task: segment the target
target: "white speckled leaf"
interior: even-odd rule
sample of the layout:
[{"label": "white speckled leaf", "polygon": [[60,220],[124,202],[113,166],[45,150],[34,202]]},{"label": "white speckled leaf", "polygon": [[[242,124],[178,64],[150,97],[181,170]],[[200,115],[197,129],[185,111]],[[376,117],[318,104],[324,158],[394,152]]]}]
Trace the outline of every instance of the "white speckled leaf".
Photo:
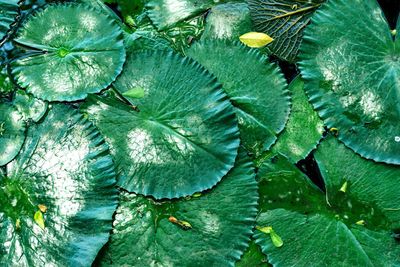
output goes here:
[{"label": "white speckled leaf", "polygon": [[271,63],[256,50],[252,50],[237,42],[233,43],[229,41],[214,40],[201,42],[194,45],[187,51],[187,55],[198,61],[212,73],[217,76],[218,80],[223,84],[223,88],[228,95],[234,107],[238,118],[241,137],[244,147],[257,156],[269,148],[276,140],[278,134],[282,131],[289,116],[290,102],[289,91],[288,93],[286,82],[279,68]]},{"label": "white speckled leaf", "polygon": [[25,138],[25,128],[26,126],[22,116],[15,107],[7,103],[2,103],[0,100],[0,166],[4,165],[11,161],[18,153],[24,142]]},{"label": "white speckled leaf", "polygon": [[319,9],[313,17],[311,25],[306,29],[300,55],[300,67],[305,83],[305,87],[307,95],[328,128],[338,128],[338,139],[356,152],[364,157],[375,161],[393,164],[400,164],[400,97],[400,51],[399,34],[394,41],[381,8],[376,0],[330,0]]},{"label": "white speckled leaf", "polygon": [[39,11],[29,18],[21,28],[15,41],[28,50],[26,55],[12,62],[12,72],[18,84],[38,98],[51,101],[71,101],[83,99],[90,93],[97,93],[111,84],[122,70],[125,59],[122,31],[113,18],[86,5],[84,4],[66,4],[50,5],[43,10]]},{"label": "white speckled leaf", "polygon": [[[199,196],[193,196],[189,198],[170,201],[157,202],[151,199],[123,192],[120,198],[120,204],[115,219],[111,241],[98,260],[101,266],[222,266],[233,266],[234,262],[239,259],[248,244],[256,216],[258,195],[254,172],[250,159],[241,151],[235,166],[225,178],[213,189],[203,193]],[[168,220],[170,216],[186,221],[191,224],[192,229],[186,230]]]},{"label": "white speckled leaf", "polygon": [[[42,123],[33,125],[28,129],[25,143],[19,155],[12,162],[8,164],[6,173],[0,175],[0,266],[90,266],[100,249],[108,240],[112,224],[112,216],[116,208],[118,195],[115,186],[115,169],[107,146],[95,127],[76,111],[69,107],[60,104],[52,107]],[[39,220],[34,221],[34,214],[39,211],[39,205],[44,205],[46,210],[42,212],[44,223],[44,230],[38,224]]]},{"label": "white speckled leaf", "polygon": [[138,86],[144,90],[144,97],[139,99],[126,98],[136,109],[119,101],[91,96],[83,107],[83,111],[89,113],[89,119],[93,120],[110,145],[120,174],[118,185],[130,192],[153,196],[157,199],[182,197],[211,188],[233,167],[239,144],[239,134],[234,109],[216,79],[197,63],[188,58],[184,58],[175,54],[161,51],[144,51],[130,54],[123,73],[113,85],[122,94]]}]

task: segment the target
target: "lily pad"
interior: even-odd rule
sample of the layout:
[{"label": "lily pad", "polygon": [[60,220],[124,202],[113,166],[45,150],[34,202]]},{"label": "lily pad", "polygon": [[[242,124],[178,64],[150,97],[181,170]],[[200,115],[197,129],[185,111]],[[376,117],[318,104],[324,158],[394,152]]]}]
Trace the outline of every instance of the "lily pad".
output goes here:
[{"label": "lily pad", "polygon": [[4,165],[11,161],[19,152],[24,142],[25,138],[25,128],[26,126],[22,116],[11,104],[5,103],[0,102],[0,166]]},{"label": "lily pad", "polygon": [[252,30],[252,24],[250,16],[250,12],[247,3],[227,3],[218,5],[212,8],[207,16],[206,20],[205,29],[203,34],[201,38],[202,40],[213,39],[223,39],[238,40],[239,36],[243,34]]},{"label": "lily pad", "polygon": [[117,184],[130,192],[153,196],[157,199],[182,197],[211,188],[233,167],[239,144],[239,133],[233,108],[216,79],[197,63],[172,53],[157,51],[130,53],[123,73],[113,85],[122,94],[134,88],[141,87],[144,91],[144,97],[139,99],[126,98],[134,106],[130,106],[118,101],[92,96],[88,98],[88,103],[82,107],[89,115],[109,143],[121,176]]},{"label": "lily pad", "polygon": [[[310,180],[284,157],[279,155],[271,158],[264,162],[259,172],[261,201],[261,212],[257,220],[257,225],[262,227],[271,226],[282,239],[284,244],[279,248],[275,246],[268,235],[257,230],[254,237],[268,258],[269,262],[274,265],[291,266],[330,266],[335,265],[339,262],[345,266],[396,266],[400,264],[400,245],[393,236],[393,230],[398,228],[399,223],[400,209],[396,210],[400,202],[399,189],[400,168],[394,166],[379,164],[363,159],[332,137],[320,144],[315,155],[327,188],[327,195],[313,185]],[[340,191],[341,186],[347,180],[349,184],[346,192]]]},{"label": "lily pad", "polygon": [[[124,192],[120,195],[120,203],[115,217],[114,228],[109,245],[99,260],[101,266],[233,266],[234,262],[239,259],[246,248],[252,232],[257,211],[257,203],[258,197],[254,169],[248,157],[241,151],[235,166],[225,178],[212,190],[184,199],[160,202],[141,196]],[[183,220],[191,225],[191,229],[185,229],[174,223],[174,219]]]},{"label": "lily pad", "polygon": [[0,0],[0,46],[1,46],[7,34],[19,13],[19,6],[18,4],[19,0]]},{"label": "lily pad", "polygon": [[150,0],[146,5],[148,12],[149,17],[159,30],[164,30],[175,25],[175,24],[184,20],[192,18],[204,12],[216,4],[213,0]]},{"label": "lily pad", "polygon": [[267,46],[272,52],[280,58],[291,62],[295,62],[302,39],[304,30],[308,24],[314,12],[325,0],[312,0],[308,1],[290,0],[248,0],[251,16],[254,24],[255,30],[266,33],[275,40]]},{"label": "lily pad", "polygon": [[26,55],[12,62],[12,72],[18,84],[36,97],[50,101],[71,101],[83,99],[90,93],[97,93],[111,84],[120,73],[125,60],[125,52],[123,41],[122,31],[113,18],[109,17],[104,13],[86,5],[72,3],[68,4],[49,5],[46,9],[39,11],[27,21],[19,31],[15,41],[28,50]]},{"label": "lily pad", "polygon": [[210,71],[218,77],[235,108],[236,113],[238,117],[242,142],[246,149],[257,155],[264,151],[269,149],[276,140],[278,135],[283,129],[288,118],[290,105],[290,99],[285,80],[278,67],[270,62],[256,50],[252,50],[236,42],[232,43],[227,41],[208,41],[194,44],[187,52],[188,55],[198,61]]},{"label": "lily pad", "polygon": [[13,104],[17,109],[23,116],[25,120],[31,120],[35,122],[38,122],[45,114],[47,110],[48,104],[47,102],[36,98],[29,94],[21,90],[18,90],[15,95],[14,97]]},{"label": "lily pad", "polygon": [[114,186],[116,177],[112,160],[105,142],[93,125],[83,118],[80,114],[69,107],[55,104],[41,124],[33,125],[29,128],[24,146],[17,158],[7,165],[6,176],[2,175],[0,179],[0,266],[90,266],[102,246],[107,242],[112,225],[112,216],[116,208],[118,195]]},{"label": "lily pad", "polygon": [[315,149],[318,143],[321,139],[324,131],[324,126],[316,111],[314,111],[312,106],[308,101],[307,97],[304,91],[304,83],[299,76],[292,81],[289,86],[289,90],[292,94],[292,106],[288,121],[284,130],[279,136],[277,142],[273,146],[270,154],[275,154],[280,153],[285,155],[291,162],[295,163],[304,158],[314,149]]},{"label": "lily pad", "polygon": [[338,128],[338,138],[349,147],[364,157],[375,161],[396,164],[400,164],[400,126],[398,122],[400,118],[400,82],[400,44],[399,37],[394,41],[388,25],[379,4],[375,0],[357,1],[351,1],[331,0],[319,9],[313,18],[312,23],[305,32],[304,40],[302,48],[300,67],[305,83],[305,88],[311,102],[317,110],[319,114],[329,128]]}]

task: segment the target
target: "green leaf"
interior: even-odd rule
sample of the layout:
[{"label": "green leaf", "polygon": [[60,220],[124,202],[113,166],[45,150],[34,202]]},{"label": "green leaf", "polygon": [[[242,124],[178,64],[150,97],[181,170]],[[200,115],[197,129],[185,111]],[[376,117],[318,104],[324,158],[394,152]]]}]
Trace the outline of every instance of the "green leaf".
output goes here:
[{"label": "green leaf", "polygon": [[270,63],[256,50],[251,50],[244,46],[238,43],[232,43],[225,41],[211,41],[194,44],[187,52],[188,55],[198,61],[214,74],[223,85],[223,88],[230,98],[235,108],[238,118],[242,141],[246,149],[257,155],[270,148],[277,138],[276,136],[283,130],[289,114],[290,99],[285,80],[278,67]]},{"label": "green leaf", "polygon": [[[265,161],[259,171],[261,199],[260,203],[261,211],[256,224],[272,226],[284,242],[283,247],[277,248],[268,236],[257,230],[254,237],[264,253],[268,256],[269,262],[274,265],[291,266],[330,266],[335,265],[339,262],[345,266],[396,266],[400,264],[400,245],[393,236],[393,231],[399,227],[400,210],[396,211],[387,209],[396,207],[400,203],[399,186],[400,169],[395,166],[379,164],[363,159],[332,137],[321,143],[315,155],[324,180],[326,184],[327,195],[323,194],[319,189],[312,185],[308,178],[285,158],[279,155]],[[339,190],[344,179],[348,179],[349,185],[345,194]],[[360,220],[366,222],[360,226]]]},{"label": "green leaf", "polygon": [[398,93],[400,89],[400,42],[398,36],[394,42],[387,23],[377,1],[373,0],[359,1],[352,1],[332,0],[323,6],[315,15],[312,23],[306,31],[302,48],[300,67],[305,83],[305,88],[310,100],[328,127],[338,129],[338,138],[349,147],[359,154],[366,158],[381,162],[400,164],[400,126],[398,122],[400,118],[400,97]]},{"label": "green leaf", "polygon": [[130,192],[153,196],[157,199],[187,196],[211,188],[233,167],[239,143],[239,133],[233,107],[221,89],[221,85],[196,62],[171,53],[146,51],[129,54],[123,73],[113,85],[122,94],[135,87],[144,88],[145,96],[140,99],[128,99],[135,108],[114,100],[100,98],[95,96],[89,97],[88,102],[83,109],[95,123],[110,145],[116,163],[121,174],[118,185]]},{"label": "green leaf", "polygon": [[279,136],[277,142],[273,146],[270,154],[275,154],[280,153],[285,155],[291,162],[295,163],[304,158],[314,149],[322,137],[324,130],[323,123],[316,112],[314,111],[312,106],[308,101],[307,97],[304,91],[304,83],[300,77],[300,75],[289,84],[289,90],[292,94],[292,106],[288,121],[284,130]]},{"label": "green leaf", "polygon": [[25,123],[22,116],[11,104],[5,103],[0,102],[0,166],[4,165],[11,161],[19,152],[24,142],[25,138]]},{"label": "green leaf", "polygon": [[203,13],[208,9],[215,5],[215,2],[212,0],[174,0],[170,1],[166,0],[150,0],[146,5],[148,15],[156,27],[160,30],[164,30],[169,27],[173,26],[177,23]]},{"label": "green leaf", "polygon": [[[0,266],[43,266],[43,264],[51,266],[90,266],[101,248],[108,240],[112,224],[112,217],[116,208],[118,195],[115,185],[115,173],[112,159],[108,152],[108,148],[95,127],[70,107],[59,104],[53,106],[41,124],[34,124],[28,129],[27,138],[23,147],[17,158],[7,165],[7,174],[0,174]],[[41,213],[41,209],[46,212],[44,219]]]},{"label": "green leaf", "polygon": [[3,43],[4,39],[5,39],[7,34],[19,13],[19,6],[18,4],[19,0],[0,0],[0,47]]},{"label": "green leaf", "polygon": [[39,99],[36,98],[29,94],[28,94],[21,90],[18,90],[15,95],[14,97],[13,104],[23,116],[25,120],[31,120],[35,122],[37,122],[44,116],[46,112],[48,107],[48,103]]},{"label": "green leaf", "polygon": [[[253,228],[257,210],[257,184],[254,178],[254,169],[248,157],[242,151],[233,169],[216,187],[196,198],[157,202],[149,198],[123,192],[120,197],[120,205],[117,211],[110,243],[98,260],[101,266],[153,266],[232,266],[240,257],[247,246]],[[192,229],[186,230],[168,220],[171,216],[190,222]]]},{"label": "green leaf", "polygon": [[51,101],[71,101],[83,99],[90,93],[97,93],[111,84],[122,70],[125,59],[125,50],[123,44],[121,29],[111,17],[86,5],[72,4],[52,5],[30,17],[30,18],[19,31],[16,42],[29,50],[26,55],[12,62],[12,72],[18,84],[38,98]]},{"label": "green leaf", "polygon": [[256,31],[263,32],[271,36],[274,40],[268,47],[272,52],[280,58],[291,62],[295,61],[302,38],[304,29],[308,25],[310,18],[313,13],[321,4],[325,0],[312,0],[308,1],[290,0],[247,0],[254,26]]},{"label": "green leaf", "polygon": [[6,64],[3,64],[3,58],[1,53],[0,56],[0,97],[7,96],[14,91],[14,86],[11,80],[9,74],[8,76],[7,68]]},{"label": "green leaf", "polygon": [[141,87],[135,87],[123,93],[122,95],[126,97],[133,98],[143,98],[145,94],[144,89]]},{"label": "green leaf", "polygon": [[[34,215],[34,220],[39,227],[43,230],[45,229],[45,224],[42,212],[39,209]],[[20,228],[20,223],[19,221],[19,227],[17,228]]]},{"label": "green leaf", "polygon": [[240,260],[236,262],[235,267],[266,267],[270,266],[268,263],[267,258],[261,251],[260,247],[252,240],[248,248],[243,255]]},{"label": "green leaf", "polygon": [[223,39],[236,40],[243,34],[252,31],[252,26],[249,9],[247,3],[228,3],[224,4],[221,4],[214,7],[210,10],[206,18],[204,33],[201,37],[202,40],[215,39]]}]

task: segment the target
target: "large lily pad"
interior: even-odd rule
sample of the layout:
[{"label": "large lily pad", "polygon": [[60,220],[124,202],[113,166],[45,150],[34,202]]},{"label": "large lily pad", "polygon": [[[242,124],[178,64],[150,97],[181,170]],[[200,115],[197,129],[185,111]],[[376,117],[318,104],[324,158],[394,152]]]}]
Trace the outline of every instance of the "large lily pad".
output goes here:
[{"label": "large lily pad", "polygon": [[0,0],[0,47],[3,42],[7,34],[15,20],[18,14],[19,10],[19,6],[18,4],[19,0]]},{"label": "large lily pad", "polygon": [[259,172],[261,183],[261,213],[257,220],[258,227],[271,226],[283,242],[283,246],[277,248],[273,243],[269,235],[257,230],[255,236],[256,240],[273,265],[286,266],[330,266],[335,265],[339,262],[345,266],[396,266],[400,264],[400,245],[393,236],[393,230],[399,227],[400,204],[399,185],[400,169],[395,166],[379,164],[363,159],[332,137],[321,143],[315,155],[326,185],[327,196],[311,184],[308,178],[282,156],[272,157],[264,163]]},{"label": "large lily pad", "polygon": [[[234,168],[215,188],[200,195],[196,195],[186,199],[159,202],[135,194],[121,193],[120,204],[115,217],[114,228],[110,243],[104,254],[99,260],[102,266],[233,266],[234,262],[238,260],[247,246],[253,228],[257,210],[257,185],[253,168],[248,157],[242,152],[239,157]],[[187,229],[171,222],[171,216],[178,220],[184,221],[192,225]]]},{"label": "large lily pad", "polygon": [[308,24],[313,13],[325,0],[312,0],[308,1],[290,0],[248,0],[250,11],[255,29],[258,31],[263,32],[274,38],[274,41],[267,46],[274,54],[283,59],[291,62],[295,62],[302,39],[304,30]]},{"label": "large lily pad", "polygon": [[101,247],[107,242],[112,225],[112,217],[117,204],[117,192],[114,186],[115,182],[114,166],[106,144],[93,125],[83,118],[79,113],[65,106],[58,105],[53,107],[43,122],[38,125],[34,125],[29,128],[24,146],[17,158],[7,165],[7,173],[0,176],[0,266],[90,266]]},{"label": "large lily pad", "polygon": [[5,103],[0,102],[0,166],[4,165],[11,161],[17,155],[21,148],[24,142],[25,138],[25,122],[23,121],[23,117],[11,104]]},{"label": "large lily pad", "polygon": [[277,141],[271,149],[271,154],[275,154],[280,153],[285,155],[291,162],[295,163],[304,158],[315,148],[322,137],[324,130],[323,122],[318,116],[317,112],[313,110],[313,106],[309,103],[304,91],[304,82],[300,77],[296,77],[289,85],[289,90],[292,94],[292,103],[291,112],[288,121],[284,130],[279,136]]},{"label": "large lily pad", "polygon": [[125,59],[125,52],[122,33],[120,28],[112,18],[101,12],[83,4],[76,4],[49,5],[46,9],[38,12],[27,21],[19,31],[15,41],[28,50],[27,55],[12,62],[12,72],[19,85],[38,98],[51,101],[71,101],[83,99],[90,93],[97,93],[112,83],[122,70]]},{"label": "large lily pad", "polygon": [[400,108],[399,94],[400,88],[400,44],[399,37],[394,41],[388,25],[376,0],[354,1],[331,0],[316,13],[310,26],[305,32],[304,40],[302,48],[300,67],[305,83],[305,87],[310,100],[328,127],[338,129],[339,139],[356,152],[369,159],[381,162],[400,164]]},{"label": "large lily pad", "polygon": [[136,109],[121,102],[93,96],[83,108],[93,120],[110,145],[117,165],[120,172],[119,185],[128,191],[153,196],[158,199],[163,198],[173,198],[190,195],[196,192],[211,188],[233,167],[239,143],[239,133],[233,108],[214,77],[192,60],[171,53],[159,51],[155,52],[148,51],[130,54],[123,73],[114,84],[116,89],[122,94],[128,95],[131,90],[141,91],[145,95],[139,99],[127,98]]},{"label": "large lily pad", "polygon": [[278,67],[268,62],[258,51],[250,49],[238,43],[231,43],[227,41],[210,41],[208,42],[203,42],[193,45],[187,54],[198,61],[215,75],[217,76],[219,81],[223,83],[223,88],[230,98],[235,108],[239,123],[239,127],[241,131],[241,137],[243,144],[248,150],[257,155],[266,150],[275,142],[279,133],[283,130],[289,114],[290,102],[289,93],[286,87],[286,82]]}]

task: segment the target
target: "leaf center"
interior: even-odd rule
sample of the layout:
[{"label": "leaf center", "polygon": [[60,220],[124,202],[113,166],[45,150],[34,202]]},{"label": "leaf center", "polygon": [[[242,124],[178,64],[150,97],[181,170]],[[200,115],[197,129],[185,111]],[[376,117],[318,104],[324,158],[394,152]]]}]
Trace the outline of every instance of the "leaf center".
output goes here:
[{"label": "leaf center", "polygon": [[61,47],[58,51],[58,56],[62,58],[66,57],[70,52],[68,49]]}]

